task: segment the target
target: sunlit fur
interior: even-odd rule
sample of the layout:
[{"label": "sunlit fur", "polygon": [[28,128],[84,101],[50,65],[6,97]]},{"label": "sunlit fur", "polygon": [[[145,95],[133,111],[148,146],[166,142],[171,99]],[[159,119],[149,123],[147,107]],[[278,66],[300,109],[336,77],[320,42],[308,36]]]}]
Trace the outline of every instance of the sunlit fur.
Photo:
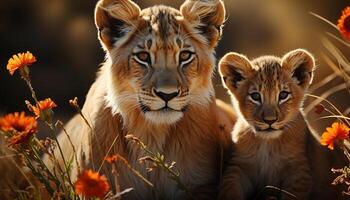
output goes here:
[{"label": "sunlit fur", "polygon": [[[100,41],[107,53],[106,60],[88,94],[82,111],[94,129],[89,128],[79,116],[74,117],[67,125],[67,130],[77,150],[81,164],[87,168],[98,168],[106,154],[120,154],[139,172],[154,184],[154,189],[147,185],[121,162],[117,164],[118,177],[112,175],[111,166],[105,163],[100,173],[107,175],[112,184],[112,189],[116,191],[116,178],[121,190],[133,187],[133,191],[123,196],[123,199],[185,199],[184,194],[162,169],[155,169],[151,172],[147,172],[147,167],[151,163],[139,164],[138,159],[145,156],[145,152],[132,142],[125,139],[126,135],[131,134],[143,141],[151,151],[163,154],[168,162],[176,161],[174,170],[179,171],[181,180],[197,198],[203,196],[210,199],[215,199],[217,187],[223,162],[223,155],[230,143],[229,133],[235,118],[232,111],[221,102],[217,106],[211,79],[215,65],[214,49],[221,35],[221,27],[226,16],[222,0],[186,0],[180,10],[164,6],[155,6],[142,10],[130,0],[100,0],[97,5],[95,15]],[[181,65],[179,61],[180,52],[185,50],[193,52],[193,58],[185,65]],[[165,101],[155,94],[158,90],[167,93],[180,92],[165,106]],[[64,145],[63,151],[68,158],[73,152],[66,137],[63,133],[59,139]],[[138,52],[147,52],[150,56],[150,62],[143,62],[148,57]],[[72,178],[76,178],[76,166],[74,166]]]},{"label": "sunlit fur", "polygon": [[[205,39],[189,26],[179,11],[165,6],[158,6],[145,9],[140,14],[140,20],[134,24],[138,29],[125,34],[128,40],[123,39],[130,45],[126,45],[117,40],[114,45],[119,48],[112,48],[108,55],[108,59],[112,65],[110,71],[107,98],[108,105],[112,108],[113,112],[125,114],[133,108],[138,108],[142,110],[142,105],[147,111],[143,110],[145,119],[153,123],[165,123],[172,124],[183,117],[183,112],[188,105],[199,106],[208,106],[214,93],[211,83],[211,78],[215,59],[213,55],[213,49],[208,51],[208,45],[202,41]],[[174,79],[178,84],[159,86],[162,87],[178,87],[179,91],[179,95],[168,102],[169,110],[161,110],[165,107],[165,102],[154,94],[155,83],[160,80],[160,76],[170,79]],[[132,54],[139,52],[148,52],[152,63],[148,66],[140,65]],[[179,61],[179,53],[185,50],[189,50],[195,53],[191,62],[183,67]]]},{"label": "sunlit fur", "polygon": [[[301,107],[305,92],[312,80],[315,65],[313,57],[306,50],[298,49],[287,54],[282,58],[271,56],[265,56],[250,61],[245,56],[235,53],[227,54],[220,62],[220,72],[226,86],[232,95],[235,109],[239,116],[232,132],[232,137],[235,145],[229,165],[224,173],[224,178],[221,186],[220,199],[253,199],[264,190],[264,186],[274,186],[296,195],[298,199],[308,199],[312,186],[312,181],[309,163],[307,158],[306,139],[309,134],[309,128],[302,112]],[[258,92],[262,99],[258,101],[250,95],[254,92]],[[283,91],[287,91],[290,95],[283,99],[278,96]],[[281,193],[281,199],[288,199],[286,194]],[[274,121],[270,122],[265,117],[270,117]]]}]

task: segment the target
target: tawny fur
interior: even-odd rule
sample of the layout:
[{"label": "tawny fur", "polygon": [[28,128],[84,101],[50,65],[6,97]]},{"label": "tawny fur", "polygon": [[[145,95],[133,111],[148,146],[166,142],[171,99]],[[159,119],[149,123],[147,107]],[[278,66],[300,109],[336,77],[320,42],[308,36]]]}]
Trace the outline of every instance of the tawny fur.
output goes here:
[{"label": "tawny fur", "polygon": [[[225,163],[221,159],[221,154],[226,152],[228,143],[230,139],[227,134],[232,127],[231,120],[216,104],[214,100],[208,107],[198,108],[190,108],[182,120],[173,126],[163,126],[153,125],[145,121],[139,112],[135,112],[128,116],[126,127],[123,124],[124,119],[119,115],[113,116],[110,108],[106,107],[106,103],[104,99],[105,92],[103,88],[105,88],[104,82],[101,76],[93,85],[88,95],[83,111],[92,122],[94,129],[93,134],[79,116],[72,119],[67,126],[67,130],[70,134],[75,146],[78,147],[78,157],[86,157],[85,168],[92,168],[93,160],[96,169],[99,167],[110,146],[113,146],[110,155],[118,153],[127,159],[132,166],[139,171],[149,180],[155,185],[156,196],[168,199],[177,199],[182,198],[184,194],[178,190],[174,182],[170,180],[167,174],[158,169],[150,173],[146,171],[147,165],[143,164],[139,164],[138,159],[146,155],[132,142],[128,141],[123,137],[128,134],[132,134],[137,137],[146,144],[154,152],[159,152],[165,155],[166,159],[170,164],[173,160],[177,163],[175,169],[180,172],[182,181],[196,194],[198,192],[197,197],[201,197],[210,199],[215,198],[216,189],[220,171],[220,165]],[[122,190],[131,187],[136,190],[124,196],[123,199],[148,199],[153,198],[152,189],[131,172],[122,164],[118,165],[119,183]],[[69,144],[65,135],[61,134],[59,139],[64,145],[64,154],[68,156],[72,154],[72,149]],[[107,175],[110,181],[113,181],[110,164],[105,163],[101,173]],[[89,145],[89,137],[92,137],[92,144]],[[91,158],[89,154],[90,149],[93,153]],[[114,145],[111,143],[118,137]]]},{"label": "tawny fur", "polygon": [[[221,102],[222,108],[217,106],[211,79],[215,64],[214,49],[221,35],[221,26],[224,20],[225,12],[222,1],[218,0],[208,1],[199,1],[187,0],[181,7],[182,12],[165,6],[155,6],[141,11],[136,4],[126,0],[104,0],[97,4],[95,16],[101,42],[107,53],[107,60],[100,70],[98,77],[88,93],[83,109],[84,114],[94,129],[92,131],[79,116],[75,116],[67,125],[67,130],[77,151],[80,164],[85,168],[92,168],[97,170],[110,149],[109,155],[120,154],[137,170],[153,184],[154,188],[146,184],[122,164],[117,163],[117,177],[112,173],[110,164],[105,163],[102,168],[101,173],[107,176],[112,185],[112,189],[116,191],[115,177],[122,190],[132,187],[133,191],[123,196],[123,199],[182,199],[187,197],[169,177],[168,173],[156,168],[151,172],[147,172],[147,164],[140,164],[138,159],[146,155],[138,146],[124,137],[131,134],[144,142],[154,153],[158,152],[164,155],[168,163],[176,162],[174,170],[180,172],[181,180],[196,198],[215,199],[217,187],[223,165],[223,157],[230,145],[229,133],[232,128],[235,118],[232,112]],[[164,90],[175,90],[175,86],[168,84],[171,80],[179,84],[181,94],[168,102],[168,105],[182,111],[182,115],[176,115],[171,123],[165,122],[169,114],[163,113],[166,117],[160,118],[158,124],[153,115],[147,118],[148,111],[139,106],[140,102],[144,103],[148,110],[156,110],[163,102],[153,94],[154,84],[159,82],[164,76],[168,77],[162,86]],[[188,48],[196,54],[191,63],[187,64],[186,68],[177,68],[177,56],[181,48]],[[139,57],[134,57],[140,49],[148,52],[152,59],[151,66],[140,66]],[[66,136],[61,133],[59,140],[63,146],[64,155],[68,158],[74,153]],[[72,176],[75,180],[77,173],[77,166],[74,166]],[[129,15],[120,15],[126,11]]]},{"label": "tawny fur", "polygon": [[[260,198],[267,186],[272,186],[286,191],[294,195],[299,199],[309,199],[312,188],[312,177],[307,156],[307,137],[311,134],[301,108],[304,94],[312,80],[314,65],[314,59],[309,53],[303,50],[296,50],[289,53],[281,59],[276,57],[267,56],[250,61],[244,56],[234,53],[228,54],[220,61],[220,70],[225,84],[232,94],[234,104],[239,116],[233,130],[232,135],[234,146],[230,161],[224,173],[224,177],[220,189],[220,199],[249,199]],[[278,120],[270,124],[270,131],[267,126],[266,113],[272,113]],[[249,96],[254,92],[259,92],[261,96],[261,101],[257,103]],[[289,98],[282,102],[279,97],[280,91],[289,91]],[[277,191],[277,199],[292,199],[290,195]]]}]

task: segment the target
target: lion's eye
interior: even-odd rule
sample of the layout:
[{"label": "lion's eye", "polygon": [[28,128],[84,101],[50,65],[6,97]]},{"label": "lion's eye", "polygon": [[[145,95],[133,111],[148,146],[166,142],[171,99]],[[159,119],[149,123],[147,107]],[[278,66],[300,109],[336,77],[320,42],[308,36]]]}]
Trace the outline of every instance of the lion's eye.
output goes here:
[{"label": "lion's eye", "polygon": [[250,94],[250,98],[254,101],[259,102],[261,102],[261,97],[260,93],[256,92],[254,92]]},{"label": "lion's eye", "polygon": [[140,53],[136,53],[135,55],[137,59],[137,61],[141,63],[142,64],[151,64],[151,58],[149,53],[147,52],[138,52]]},{"label": "lion's eye", "polygon": [[282,101],[287,99],[290,93],[286,91],[281,91],[279,94],[279,101]]},{"label": "lion's eye", "polygon": [[188,50],[180,52],[179,58],[179,62],[182,64],[186,64],[190,62],[192,58],[194,53],[190,51],[186,51]]}]

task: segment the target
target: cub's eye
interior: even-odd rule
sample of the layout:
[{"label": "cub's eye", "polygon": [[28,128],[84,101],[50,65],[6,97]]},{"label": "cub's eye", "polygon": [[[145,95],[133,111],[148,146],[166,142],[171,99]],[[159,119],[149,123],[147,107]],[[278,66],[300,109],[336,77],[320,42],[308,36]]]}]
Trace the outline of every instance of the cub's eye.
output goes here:
[{"label": "cub's eye", "polygon": [[261,102],[261,97],[260,93],[256,92],[254,92],[250,94],[250,96],[252,100],[257,102]]},{"label": "cub's eye", "polygon": [[151,58],[149,53],[147,52],[138,52],[140,53],[136,53],[135,56],[136,56],[136,60],[142,64],[151,64]]},{"label": "cub's eye", "polygon": [[287,99],[290,93],[286,91],[281,91],[279,94],[279,101],[282,101]]},{"label": "cub's eye", "polygon": [[186,51],[188,50],[180,52],[179,58],[179,62],[182,64],[186,64],[190,62],[192,58],[194,53],[190,51]]}]

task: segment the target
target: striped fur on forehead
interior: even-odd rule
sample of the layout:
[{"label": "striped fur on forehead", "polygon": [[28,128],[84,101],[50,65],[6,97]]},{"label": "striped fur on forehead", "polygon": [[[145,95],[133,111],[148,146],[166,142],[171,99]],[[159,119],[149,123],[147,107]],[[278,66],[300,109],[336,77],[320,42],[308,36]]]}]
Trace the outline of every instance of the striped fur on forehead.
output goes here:
[{"label": "striped fur on forehead", "polygon": [[253,68],[257,71],[256,76],[256,80],[257,86],[259,90],[270,90],[277,87],[279,90],[280,88],[280,83],[282,75],[282,71],[283,71],[281,64],[281,59],[277,57],[271,56],[263,56],[252,61]]},{"label": "striped fur on forehead", "polygon": [[175,35],[179,35],[180,27],[179,20],[181,16],[178,10],[173,8],[161,5],[162,6],[156,6],[145,9],[141,12],[142,18],[147,21],[149,34],[155,36],[156,42],[158,46],[164,47],[168,47],[168,48],[172,46],[174,42],[173,38],[168,36]]},{"label": "striped fur on forehead", "polygon": [[220,0],[201,1],[197,0],[186,0],[179,10],[166,6],[158,5],[141,10],[137,4],[130,0],[100,0],[97,5],[95,11],[95,20],[99,33],[99,38],[105,50],[112,51],[116,48],[122,48],[129,43],[134,41],[135,36],[139,38],[147,37],[147,35],[152,35],[156,41],[157,46],[170,48],[175,45],[173,38],[168,36],[181,34],[185,39],[189,37],[200,44],[209,47],[213,51],[219,40],[221,35],[221,28],[224,22],[225,16],[225,10],[224,3]]}]

